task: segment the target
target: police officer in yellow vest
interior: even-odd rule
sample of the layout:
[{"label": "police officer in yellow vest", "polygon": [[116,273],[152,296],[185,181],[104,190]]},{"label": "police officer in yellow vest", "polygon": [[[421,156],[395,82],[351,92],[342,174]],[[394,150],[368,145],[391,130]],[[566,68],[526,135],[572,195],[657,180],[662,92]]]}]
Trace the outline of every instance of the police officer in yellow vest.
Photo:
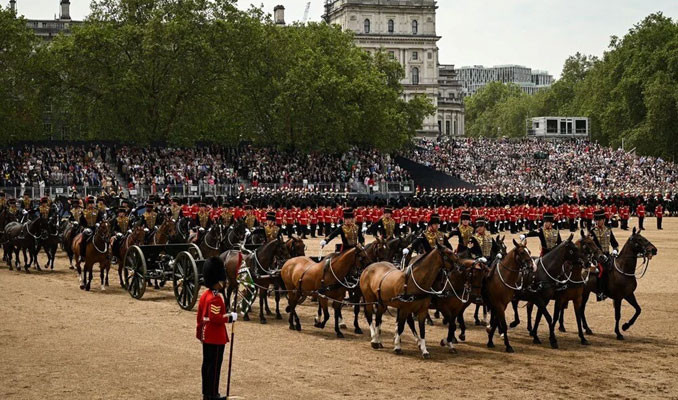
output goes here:
[{"label": "police officer in yellow vest", "polygon": [[554,217],[553,213],[548,212],[543,215],[544,221],[543,226],[537,231],[530,231],[525,235],[521,235],[521,241],[528,237],[539,237],[541,245],[541,256],[545,255],[562,242],[562,240],[559,231],[553,227]]},{"label": "police officer in yellow vest", "polygon": [[[597,286],[598,290],[597,299],[599,301],[605,300],[606,296],[604,293],[605,281],[607,279],[606,275],[611,269],[614,262],[614,258],[618,255],[618,249],[619,245],[611,229],[607,226],[606,221],[605,211],[603,209],[595,211],[594,216],[595,224],[591,231],[594,241],[605,255],[611,256],[609,262],[605,264],[597,280]],[[613,250],[610,254],[610,246]]]}]

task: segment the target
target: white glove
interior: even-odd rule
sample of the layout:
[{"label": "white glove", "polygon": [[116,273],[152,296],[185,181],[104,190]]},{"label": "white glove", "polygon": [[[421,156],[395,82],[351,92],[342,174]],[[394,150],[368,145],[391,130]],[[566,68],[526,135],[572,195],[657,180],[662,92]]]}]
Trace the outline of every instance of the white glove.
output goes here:
[{"label": "white glove", "polygon": [[73,221],[73,225],[79,225],[79,222],[75,221]]},{"label": "white glove", "polygon": [[523,234],[521,234],[520,237],[519,236],[521,242],[524,242],[526,240],[526,236]]},{"label": "white glove", "polygon": [[500,260],[504,257],[503,256],[501,253],[497,253],[496,258]]},{"label": "white glove", "polygon": [[245,234],[246,237],[251,235],[251,231],[248,229],[246,229]]},{"label": "white glove", "polygon": [[331,228],[335,228],[335,224],[333,222],[331,225]]},{"label": "white glove", "polygon": [[148,233],[149,231],[149,229],[148,228],[144,228],[144,232]]},{"label": "white glove", "polygon": [[362,230],[363,233],[366,233],[368,229],[367,227],[363,227]]},{"label": "white glove", "polygon": [[237,321],[238,315],[236,312],[231,312],[230,315],[230,322],[232,322],[232,323]]},{"label": "white glove", "polygon": [[487,263],[487,259],[485,257],[481,257],[479,258],[475,261],[482,263]]},{"label": "white glove", "polygon": [[323,239],[320,243],[321,248],[323,248],[326,246],[327,242],[324,240]]},{"label": "white glove", "polygon": [[204,228],[200,227],[199,230],[200,232],[204,232],[206,230]]},{"label": "white glove", "polygon": [[95,226],[96,227],[98,228],[100,225],[99,223],[96,223]]},{"label": "white glove", "polygon": [[406,226],[404,224],[400,224],[400,229],[402,229]]},{"label": "white glove", "polygon": [[131,234],[132,232],[131,228],[130,230],[129,228],[127,231],[128,234]]},{"label": "white glove", "polygon": [[123,236],[124,235],[120,232],[117,232],[116,234],[116,238],[117,236],[118,238]]},{"label": "white glove", "polygon": [[616,257],[618,255],[618,251],[619,250],[615,249],[612,251],[612,256]]},{"label": "white glove", "polygon": [[22,212],[24,215],[29,213],[25,210],[22,210]]},{"label": "white glove", "polygon": [[409,250],[408,248],[404,248],[402,251],[403,256],[404,255],[408,255],[409,254]]}]

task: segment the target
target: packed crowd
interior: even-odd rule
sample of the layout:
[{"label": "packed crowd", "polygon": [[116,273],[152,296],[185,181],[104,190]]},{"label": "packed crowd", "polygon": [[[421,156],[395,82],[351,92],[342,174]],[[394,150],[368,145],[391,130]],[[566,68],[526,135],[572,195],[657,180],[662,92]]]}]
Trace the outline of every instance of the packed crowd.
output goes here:
[{"label": "packed crowd", "polygon": [[42,147],[33,145],[29,146],[12,147],[3,152],[3,156],[0,160],[0,187],[31,187],[59,185],[64,186],[84,186],[108,188],[118,186],[115,175],[107,163],[111,158],[110,149],[99,145],[89,146],[60,146]]},{"label": "packed crowd", "polygon": [[494,192],[511,193],[533,193],[549,196],[573,193],[635,193],[675,191],[678,186],[678,166],[658,158],[638,156],[620,149],[616,150],[583,140],[547,142],[548,141],[476,139],[467,139],[436,142],[428,140],[420,141],[414,149],[404,154],[408,158],[432,168]]}]

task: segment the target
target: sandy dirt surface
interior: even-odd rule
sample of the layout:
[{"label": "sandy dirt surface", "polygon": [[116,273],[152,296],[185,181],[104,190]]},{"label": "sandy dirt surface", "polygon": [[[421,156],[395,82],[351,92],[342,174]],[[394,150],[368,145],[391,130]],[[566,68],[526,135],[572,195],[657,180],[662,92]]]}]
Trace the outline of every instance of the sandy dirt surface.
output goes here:
[{"label": "sandy dirt surface", "polygon": [[[333,399],[337,398],[410,399],[486,398],[490,397],[560,399],[565,397],[626,398],[678,398],[678,324],[670,317],[678,308],[678,270],[678,219],[667,218],[664,231],[656,231],[653,219],[648,219],[646,236],[660,251],[635,293],[644,311],[623,342],[615,340],[612,302],[589,302],[587,316],[595,335],[590,337],[591,347],[580,346],[572,310],[566,310],[567,333],[558,333],[560,350],[550,349],[544,324],[541,329],[542,345],[533,345],[524,325],[525,309],[520,310],[524,323],[510,332],[516,354],[506,354],[499,339],[495,349],[487,349],[485,330],[471,325],[465,343],[459,344],[456,356],[436,344],[447,334],[439,319],[426,333],[432,360],[423,360],[409,331],[403,337],[403,356],[392,353],[393,318],[387,315],[384,324],[385,349],[375,351],[370,347],[368,326],[361,315],[361,325],[367,333],[359,336],[346,329],[346,339],[336,339],[331,322],[323,331],[312,327],[315,304],[308,302],[299,309],[303,331],[289,331],[285,312],[283,321],[270,318],[266,326],[255,320],[236,323],[232,394],[249,399]],[[117,271],[111,270],[111,287],[101,292],[96,267],[92,292],[80,291],[76,274],[68,269],[67,258],[60,252],[55,271],[26,273],[7,270],[5,263],[0,263],[0,399],[200,399],[201,345],[195,338],[195,312],[181,311],[174,299],[170,285],[160,290],[147,289],[143,300],[134,300],[118,286]],[[309,255],[318,255],[318,240],[308,241]],[[622,321],[628,321],[633,309],[624,302]],[[617,237],[623,244],[630,233],[616,230]],[[225,395],[226,368],[224,364],[221,388]],[[530,247],[536,252],[539,240],[530,239]],[[466,321],[473,320],[467,309]]]}]

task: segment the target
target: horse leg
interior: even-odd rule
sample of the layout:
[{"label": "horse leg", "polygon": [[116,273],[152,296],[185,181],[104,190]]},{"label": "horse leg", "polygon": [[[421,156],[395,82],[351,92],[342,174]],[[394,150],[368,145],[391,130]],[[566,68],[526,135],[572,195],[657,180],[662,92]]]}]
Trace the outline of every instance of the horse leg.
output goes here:
[{"label": "horse leg", "polygon": [[463,310],[462,312],[460,312],[457,318],[457,321],[459,325],[460,330],[459,339],[461,341],[465,341],[466,337],[465,336],[466,327],[464,318],[463,314]]},{"label": "horse leg", "polygon": [[264,291],[262,294],[265,311],[266,315],[273,315],[272,311],[270,309],[268,302],[268,295],[267,291]]},{"label": "horse leg", "polygon": [[344,338],[344,336],[340,329],[340,320],[341,310],[342,304],[338,302],[333,302],[334,315],[335,323],[335,331],[337,338]]},{"label": "horse leg", "polygon": [[528,332],[532,332],[533,327],[532,322],[532,316],[533,308],[534,306],[532,302],[528,302],[527,307],[526,305],[527,321],[527,328]]},{"label": "horse leg", "polygon": [[91,283],[93,279],[93,264],[90,264],[88,268],[86,265],[86,269],[88,272],[88,276],[86,288],[86,291],[90,291],[91,287]]},{"label": "horse leg", "polygon": [[449,352],[454,354],[458,353],[457,352],[454,346],[456,341],[454,337],[454,319],[451,314],[452,313],[447,312],[443,312],[443,318],[449,320],[447,334],[446,338],[442,339],[440,343],[441,347],[447,346],[449,348]]},{"label": "horse leg", "polygon": [[[533,338],[533,343],[536,344],[541,344],[541,341],[538,336],[538,329],[541,319],[543,315],[542,311],[538,307],[536,318],[535,316],[534,324],[531,328],[530,334]],[[532,319],[530,315],[532,313],[528,311],[528,319]],[[528,307],[532,307],[529,304]]]},{"label": "horse leg", "polygon": [[104,291],[105,291],[105,269],[100,263],[100,272],[101,290]]},{"label": "horse leg", "polygon": [[[566,308],[567,302],[567,300],[562,306],[561,311],[557,319],[559,326],[558,330],[561,332],[566,332],[566,329],[564,323],[564,313]],[[554,321],[556,320],[556,316],[554,314]],[[573,307],[575,303],[573,300]],[[579,301],[579,304],[581,304],[581,301]]]},{"label": "horse leg", "polygon": [[383,314],[386,309],[385,308],[383,309],[379,308],[376,314],[375,323],[375,330],[377,341],[378,348],[382,348],[384,347],[382,342],[381,333],[381,327],[383,319]]},{"label": "horse leg", "polygon": [[631,295],[625,297],[626,301],[634,307],[635,311],[635,312],[631,319],[626,323],[622,325],[622,331],[626,331],[634,324],[641,312],[641,308],[638,303],[637,301],[634,293],[629,294]]},{"label": "horse leg", "polygon": [[417,316],[419,324],[420,334],[419,347],[421,352],[424,359],[430,359],[430,354],[427,349],[426,345],[425,336],[426,323],[426,319],[428,315],[428,309],[424,309],[419,312]]},{"label": "horse leg", "polygon": [[588,301],[591,292],[585,291],[582,296],[581,307],[581,315],[582,323],[584,330],[587,335],[593,335],[593,334],[592,330],[588,326],[585,313],[586,305]]},{"label": "horse leg", "polygon": [[495,318],[495,322],[499,327],[501,333],[503,330],[505,349],[507,353],[514,353],[514,350],[510,344],[508,336],[508,328],[506,320],[505,313],[503,312],[498,312]]},{"label": "horse leg", "polygon": [[495,331],[497,327],[496,319],[497,319],[496,315],[497,313],[496,308],[498,307],[492,307],[490,320],[489,329],[487,329],[488,338],[487,347],[490,348],[494,348],[495,346],[493,342],[493,339]]},{"label": "horse leg", "polygon": [[619,330],[619,323],[621,316],[621,305],[622,299],[620,298],[618,299],[614,299],[615,324],[615,331],[617,340],[624,340],[624,337]]},{"label": "horse leg", "polygon": [[[398,309],[396,329],[394,340],[394,352],[397,354],[402,354],[401,342],[401,338],[404,330],[405,323],[407,319],[401,313]],[[408,317],[411,318],[411,316]]]},{"label": "horse leg", "polygon": [[[265,304],[267,307],[267,290],[260,288],[259,291],[260,296],[259,300],[260,310],[260,316],[259,314],[261,324],[265,324],[268,322],[267,321],[264,314],[264,310]],[[270,314],[270,310],[267,310],[267,314]]]},{"label": "horse leg", "polygon": [[[577,323],[578,333],[580,340],[581,345],[590,345],[589,341],[585,338],[584,333],[582,327],[582,310],[581,306],[582,300],[573,300],[573,306]],[[561,312],[560,316],[561,318],[564,312],[564,308]]]},{"label": "horse leg", "polygon": [[364,307],[364,311],[367,324],[368,323],[370,330],[371,347],[375,349],[379,348],[376,336],[376,326],[373,322],[374,305],[367,305],[367,303]]},{"label": "horse leg", "polygon": [[29,272],[30,263],[28,263],[27,251],[26,247],[23,247],[21,251],[22,251],[24,260],[24,266],[25,272]]},{"label": "horse leg", "polygon": [[433,326],[434,324],[434,323],[430,315],[427,310],[426,315],[426,322],[429,326]]},{"label": "horse leg", "polygon": [[109,278],[110,264],[107,263],[107,265],[105,271],[105,286],[108,287],[109,285]]},{"label": "horse leg", "polygon": [[514,313],[514,319],[510,324],[510,328],[514,328],[520,324],[520,320],[518,310],[518,305],[519,301],[515,299],[514,298],[511,302]]},{"label": "horse leg", "polygon": [[[360,308],[358,304],[354,305],[354,332],[357,334],[361,334],[363,333],[359,325],[359,316]],[[356,303],[360,300],[358,298],[358,301],[355,301]]]},{"label": "horse leg", "polygon": [[478,316],[480,305],[478,304],[476,304],[476,306],[474,314],[475,325],[477,326],[481,326],[482,325],[479,319],[479,316]]},{"label": "horse leg", "polygon": [[281,315],[279,306],[280,302],[280,288],[279,284],[274,286],[275,293],[276,311],[275,315],[275,319],[280,320],[282,319],[282,315]]},{"label": "horse leg", "polygon": [[[555,335],[555,331],[554,329],[555,325],[551,316],[547,309],[548,301],[544,302],[541,301],[536,304],[539,310],[543,315],[548,325],[549,329],[549,338],[550,344],[553,349],[557,349],[558,347],[557,339]],[[536,328],[535,330],[535,336],[536,334]]]},{"label": "horse leg", "polygon": [[[296,306],[297,297],[295,293],[290,292],[288,295],[288,305],[285,310],[289,313],[288,321],[290,330],[295,330],[294,319],[294,310]],[[229,292],[229,296],[230,298],[230,294]]]},{"label": "horse leg", "polygon": [[322,317],[322,306],[320,300],[321,299],[317,299],[318,305],[317,310],[317,314],[314,318],[314,327],[319,328],[320,326],[321,321]]},{"label": "horse leg", "polygon": [[347,327],[345,323],[343,321],[343,315],[340,307],[339,312],[339,325],[340,329],[346,329]]}]

